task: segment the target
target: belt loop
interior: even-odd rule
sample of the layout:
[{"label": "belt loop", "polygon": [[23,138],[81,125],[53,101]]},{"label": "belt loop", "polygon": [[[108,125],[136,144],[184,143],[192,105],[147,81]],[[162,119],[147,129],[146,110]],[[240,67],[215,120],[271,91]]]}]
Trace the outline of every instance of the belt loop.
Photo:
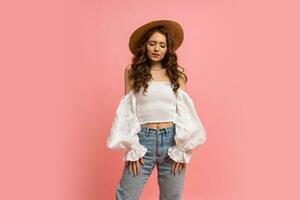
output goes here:
[{"label": "belt loop", "polygon": [[147,127],[146,131],[146,135],[148,138],[149,134],[149,127]]},{"label": "belt loop", "polygon": [[168,137],[169,133],[167,128],[164,128],[165,132],[165,137]]}]

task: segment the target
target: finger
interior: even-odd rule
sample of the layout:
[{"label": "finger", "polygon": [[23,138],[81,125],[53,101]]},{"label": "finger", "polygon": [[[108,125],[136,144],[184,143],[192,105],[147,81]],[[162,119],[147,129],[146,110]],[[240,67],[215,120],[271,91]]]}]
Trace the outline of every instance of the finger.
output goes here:
[{"label": "finger", "polygon": [[177,163],[175,161],[173,164],[173,175],[177,174],[176,173],[176,167]]},{"label": "finger", "polygon": [[136,165],[137,167],[137,175],[139,175],[140,167],[140,165],[139,160]]},{"label": "finger", "polygon": [[182,165],[180,164],[179,163],[178,169],[178,173],[179,175],[182,168]]},{"label": "finger", "polygon": [[132,160],[131,165],[131,171],[134,177],[134,162]]},{"label": "finger", "polygon": [[144,161],[143,158],[139,158],[141,159],[139,161],[141,165],[144,165]]},{"label": "finger", "polygon": [[134,176],[135,176],[137,172],[136,171],[136,162],[133,162],[133,168]]},{"label": "finger", "polygon": [[136,161],[134,165],[135,167],[135,174],[137,177],[138,173],[138,161]]},{"label": "finger", "polygon": [[186,163],[181,163],[181,171],[184,171],[186,166]]},{"label": "finger", "polygon": [[173,162],[172,165],[171,170],[172,174],[174,174],[175,168],[175,162]]},{"label": "finger", "polygon": [[134,177],[134,164],[135,163],[131,162],[131,168],[132,174]]},{"label": "finger", "polygon": [[138,160],[140,165],[142,165],[142,159],[141,158]]},{"label": "finger", "polygon": [[177,162],[175,166],[175,174],[174,174],[175,176],[177,171],[178,173],[179,162]]},{"label": "finger", "polygon": [[129,174],[132,173],[132,164],[133,163],[129,162]]}]

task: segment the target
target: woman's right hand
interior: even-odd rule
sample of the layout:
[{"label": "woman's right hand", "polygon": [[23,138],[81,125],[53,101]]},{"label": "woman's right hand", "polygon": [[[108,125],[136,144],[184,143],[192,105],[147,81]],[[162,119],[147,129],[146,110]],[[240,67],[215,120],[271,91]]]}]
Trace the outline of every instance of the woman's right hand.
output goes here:
[{"label": "woman's right hand", "polygon": [[144,165],[144,160],[143,158],[139,158],[139,160],[135,161],[125,161],[125,167],[129,167],[129,171],[130,173],[133,172],[133,176],[135,176],[139,174],[140,169],[140,165]]}]

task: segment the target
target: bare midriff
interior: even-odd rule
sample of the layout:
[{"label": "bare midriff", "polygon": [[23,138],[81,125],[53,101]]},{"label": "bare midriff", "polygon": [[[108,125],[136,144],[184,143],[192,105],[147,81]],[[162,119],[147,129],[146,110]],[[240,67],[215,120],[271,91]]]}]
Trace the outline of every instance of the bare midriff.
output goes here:
[{"label": "bare midriff", "polygon": [[158,123],[147,123],[140,125],[143,127],[156,129],[165,128],[172,126],[174,123],[172,122],[160,122]]}]

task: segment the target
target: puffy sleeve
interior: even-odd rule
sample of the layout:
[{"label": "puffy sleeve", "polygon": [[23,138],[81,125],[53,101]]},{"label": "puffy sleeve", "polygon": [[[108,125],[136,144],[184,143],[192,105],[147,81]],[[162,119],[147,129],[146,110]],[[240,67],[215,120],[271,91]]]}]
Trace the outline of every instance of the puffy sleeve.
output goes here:
[{"label": "puffy sleeve", "polygon": [[109,136],[108,136],[106,144],[108,148],[113,149],[125,149],[126,151],[123,156],[123,160],[135,161],[142,157],[146,154],[147,150],[144,146],[139,143],[139,139],[137,134],[141,129],[141,127],[136,114],[136,101],[135,96],[132,89],[130,92],[122,97],[118,105],[112,125]]},{"label": "puffy sleeve", "polygon": [[199,145],[203,144],[206,140],[206,132],[201,121],[200,120],[191,97],[183,90],[179,87],[178,92],[176,99],[176,110],[174,119],[175,119],[176,134],[174,137],[176,144],[168,149],[168,154],[174,161],[184,163],[189,163],[192,157],[192,149]]}]

